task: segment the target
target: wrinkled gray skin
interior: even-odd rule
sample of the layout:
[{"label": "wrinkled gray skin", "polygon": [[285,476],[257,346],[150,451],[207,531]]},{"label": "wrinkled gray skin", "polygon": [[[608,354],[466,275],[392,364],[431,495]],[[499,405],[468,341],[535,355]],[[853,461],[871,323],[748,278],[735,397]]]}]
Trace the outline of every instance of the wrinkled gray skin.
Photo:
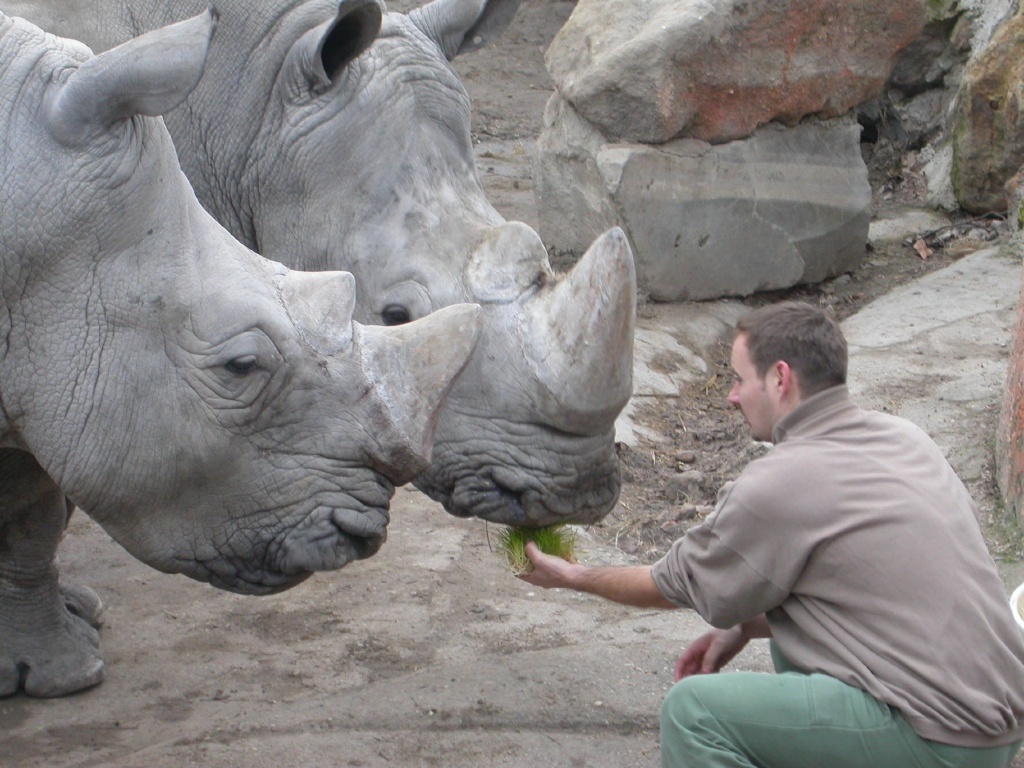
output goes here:
[{"label": "wrinkled gray skin", "polygon": [[[525,225],[505,222],[487,201],[479,184],[471,145],[469,97],[448,61],[497,37],[515,13],[519,0],[437,0],[407,15],[385,12],[380,0],[218,0],[223,34],[214,41],[206,77],[184,105],[167,118],[183,166],[201,201],[234,235],[262,254],[298,269],[344,269],[354,273],[358,288],[357,319],[372,324],[396,324],[462,301],[483,304],[484,330],[475,355],[448,398],[437,430],[431,466],[414,483],[454,514],[513,524],[587,523],[602,518],[614,505],[621,485],[614,445],[614,421],[631,394],[635,280],[632,255],[620,229],[603,236],[568,277],[553,275],[540,237]],[[15,0],[6,4],[12,11],[103,49],[129,36],[202,10],[204,0]]]},{"label": "wrinkled gray skin", "polygon": [[354,281],[348,273],[306,274],[258,256],[236,241],[202,209],[182,173],[160,115],[182,102],[201,74],[214,21],[205,13],[95,57],[82,45],[46,35],[26,22],[0,15],[0,252],[3,257],[0,362],[0,695],[57,696],[96,684],[104,673],[94,628],[67,610],[58,587],[56,553],[70,502],[84,510],[132,554],[161,571],[176,572],[237,592],[260,594],[283,590],[311,574],[372,555],[384,542],[392,489],[425,467],[441,400],[471,353],[479,332],[479,307],[461,305],[397,330],[353,324]]}]

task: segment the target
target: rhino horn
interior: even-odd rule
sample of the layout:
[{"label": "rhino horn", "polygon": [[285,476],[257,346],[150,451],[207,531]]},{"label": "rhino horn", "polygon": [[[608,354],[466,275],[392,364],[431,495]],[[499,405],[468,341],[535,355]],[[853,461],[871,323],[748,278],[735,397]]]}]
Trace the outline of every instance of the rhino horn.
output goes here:
[{"label": "rhino horn", "polygon": [[211,9],[195,17],[148,33],[85,61],[62,86],[50,90],[47,103],[48,126],[54,138],[66,146],[79,146],[100,131],[104,131],[120,120],[136,115],[159,116],[171,111],[185,100],[201,78],[217,16]]},{"label": "rhino horn", "polygon": [[[403,448],[389,460],[416,464],[413,474],[426,468],[429,462],[434,435],[444,400],[458,376],[466,366],[479,338],[482,326],[481,308],[474,304],[456,304],[442,309],[412,323],[399,326],[360,326],[365,371],[398,431]],[[412,479],[410,474],[400,481]]]},{"label": "rhino horn", "polygon": [[543,408],[556,426],[571,432],[584,434],[609,428],[630,397],[632,389],[633,344],[636,310],[636,277],[632,253],[624,232],[616,226],[594,242],[572,271],[550,290],[539,292],[531,301],[525,351],[535,370],[541,389]]},{"label": "rhino horn", "polygon": [[282,283],[282,297],[289,316],[297,329],[312,346],[324,354],[334,354],[346,348],[351,342],[353,330],[352,320],[355,304],[356,290],[354,276],[347,272],[310,272],[288,271]]}]

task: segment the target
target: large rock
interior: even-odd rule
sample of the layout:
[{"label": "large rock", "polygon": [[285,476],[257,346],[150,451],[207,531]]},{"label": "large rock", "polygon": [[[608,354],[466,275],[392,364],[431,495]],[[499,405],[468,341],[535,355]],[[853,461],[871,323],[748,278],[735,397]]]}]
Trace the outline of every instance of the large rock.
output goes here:
[{"label": "large rock", "polygon": [[1006,20],[1014,15],[1019,4],[1019,0],[930,0],[930,14],[932,18],[939,18],[944,15],[963,14],[970,24],[971,32],[971,51],[979,52],[985,48],[992,39],[996,31]]},{"label": "large rock", "polygon": [[[1024,512],[1024,304],[1019,302],[1008,365],[1008,372],[997,429],[995,458],[997,483],[1007,510],[1019,518]],[[1018,255],[1024,249],[1024,236],[1017,234],[1014,240],[1015,251]]]},{"label": "large rock", "polygon": [[[879,130],[880,137],[906,139],[900,145],[921,149],[917,157],[927,185],[926,203],[932,207],[952,212],[962,210],[952,186],[953,150],[950,129],[952,105],[961,84],[968,61],[985,50],[999,26],[1015,14],[1017,0],[935,0],[929,4],[929,19],[922,37],[902,51],[898,58],[885,93],[877,105],[890,122],[900,123],[898,132]],[[948,30],[947,46],[934,60],[928,61],[929,52],[938,53],[936,35],[941,35],[943,30]],[[935,76],[942,73],[941,81]]]},{"label": "large rock", "polygon": [[756,128],[774,119],[792,125],[806,116],[836,117],[879,93],[889,75],[896,54],[919,35],[925,23],[927,3],[922,0],[894,3],[889,0],[804,0],[795,3],[762,0],[582,0],[548,49],[546,63],[560,94],[610,139],[658,144],[679,137],[691,137],[718,144],[747,136]]},{"label": "large rock", "polygon": [[997,30],[987,48],[968,65],[956,102],[951,130],[953,153],[951,179],[958,202],[967,211],[978,214],[1007,211],[1005,184],[1024,164],[1024,99],[1021,92],[1021,83],[1024,76],[1024,15],[1018,15]]},{"label": "large rock", "polygon": [[542,237],[558,251],[580,254],[594,236],[616,222],[625,228],[634,248],[639,288],[658,301],[694,300],[743,295],[817,281],[856,268],[863,260],[871,211],[871,192],[859,147],[860,127],[848,120],[786,128],[776,125],[763,127],[748,139],[715,146],[699,140],[681,139],[658,146],[606,143],[601,134],[555,94],[545,113],[545,128],[537,144],[534,174]]}]

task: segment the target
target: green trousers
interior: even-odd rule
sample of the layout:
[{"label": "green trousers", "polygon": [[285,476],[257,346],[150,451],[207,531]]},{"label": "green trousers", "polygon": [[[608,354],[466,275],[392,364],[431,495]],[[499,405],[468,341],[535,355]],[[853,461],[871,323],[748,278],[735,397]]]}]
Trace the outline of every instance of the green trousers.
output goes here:
[{"label": "green trousers", "polygon": [[668,692],[661,713],[661,751],[663,768],[1006,768],[1021,744],[989,748],[962,748],[925,740],[916,735],[897,710],[827,675],[802,673],[790,667],[772,643],[772,652],[777,674],[743,672],[697,675],[682,680]]}]

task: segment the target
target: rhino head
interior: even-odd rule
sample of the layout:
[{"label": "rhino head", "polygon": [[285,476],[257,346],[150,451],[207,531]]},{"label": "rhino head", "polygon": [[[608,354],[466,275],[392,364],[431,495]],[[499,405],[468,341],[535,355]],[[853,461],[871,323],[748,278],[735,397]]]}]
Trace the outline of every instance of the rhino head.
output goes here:
[{"label": "rhino head", "polygon": [[[28,23],[0,15],[0,125],[6,150],[0,162],[0,241],[4,262],[0,391],[2,399],[0,462],[37,467],[20,473],[51,483],[137,557],[162,571],[179,572],[233,591],[263,593],[287,588],[317,570],[334,569],[374,553],[384,540],[393,487],[426,468],[442,401],[472,352],[480,331],[479,307],[461,304],[397,330],[353,323],[356,294],[351,273],[299,273],[247,250],[202,209],[180,169],[169,135],[158,116],[180,104],[197,83],[205,62],[215,17],[206,13],[94,56],[86,47],[46,35]],[[9,515],[40,515],[28,501],[22,511],[0,510],[0,527],[9,531]],[[12,539],[0,536],[0,577],[4,570]],[[10,487],[2,471],[6,496],[30,491]]]},{"label": "rhino head", "polygon": [[[262,22],[259,63],[243,85],[230,78],[191,97],[188,110],[179,110],[168,119],[186,167],[204,203],[241,238],[263,254],[300,269],[344,269],[353,272],[359,289],[355,317],[368,324],[397,325],[422,319],[450,305],[469,301],[482,305],[483,331],[476,352],[442,408],[430,467],[413,482],[453,514],[522,525],[596,521],[612,510],[621,484],[614,441],[614,420],[630,397],[635,296],[634,262],[625,236],[616,228],[599,239],[569,274],[554,274],[539,236],[525,224],[505,221],[486,199],[477,175],[471,139],[469,97],[448,60],[498,34],[517,8],[518,1],[437,0],[409,14],[387,13],[379,0],[344,0],[338,2],[288,2],[288,12]],[[219,72],[238,72],[243,65],[238,52],[225,44],[211,52]],[[226,109],[233,113],[232,126],[211,130],[212,116]],[[229,22],[238,30],[256,25],[248,9]]]}]

